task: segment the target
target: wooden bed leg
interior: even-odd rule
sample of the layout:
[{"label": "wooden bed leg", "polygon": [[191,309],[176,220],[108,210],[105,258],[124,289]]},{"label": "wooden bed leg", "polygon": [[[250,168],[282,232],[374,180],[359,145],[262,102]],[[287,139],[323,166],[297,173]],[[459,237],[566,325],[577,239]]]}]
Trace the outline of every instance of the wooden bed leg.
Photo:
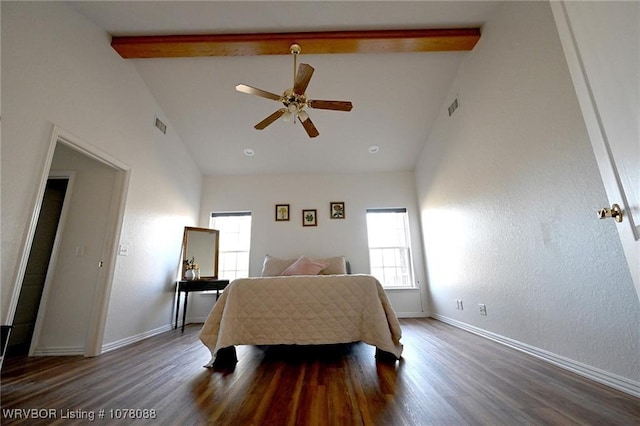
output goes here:
[{"label": "wooden bed leg", "polygon": [[398,360],[395,355],[389,352],[380,349],[376,347],[375,358],[380,361],[383,362],[387,362],[394,363]]},{"label": "wooden bed leg", "polygon": [[229,347],[223,348],[219,350],[216,355],[215,360],[212,367],[222,367],[227,366],[234,365],[238,362],[235,346],[231,346]]}]

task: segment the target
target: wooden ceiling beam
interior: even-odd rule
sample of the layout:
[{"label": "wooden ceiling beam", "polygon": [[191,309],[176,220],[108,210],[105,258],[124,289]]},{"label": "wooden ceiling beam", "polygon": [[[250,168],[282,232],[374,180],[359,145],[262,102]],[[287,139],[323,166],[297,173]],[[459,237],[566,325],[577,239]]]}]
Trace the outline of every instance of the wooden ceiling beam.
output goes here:
[{"label": "wooden ceiling beam", "polygon": [[302,54],[374,53],[453,51],[464,51],[473,49],[480,37],[480,30],[476,28],[452,29],[385,30],[281,33],[235,34],[148,36],[113,37],[111,45],[123,58],[163,58],[221,56],[290,55],[290,46],[295,43],[300,45]]}]

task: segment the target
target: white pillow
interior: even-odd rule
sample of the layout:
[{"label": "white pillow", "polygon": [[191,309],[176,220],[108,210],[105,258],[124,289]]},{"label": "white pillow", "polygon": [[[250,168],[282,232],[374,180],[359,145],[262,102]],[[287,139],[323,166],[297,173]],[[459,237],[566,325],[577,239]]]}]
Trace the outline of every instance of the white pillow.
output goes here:
[{"label": "white pillow", "polygon": [[273,257],[267,254],[264,259],[262,272],[261,275],[262,277],[277,276],[282,275],[283,271],[293,264],[298,258],[284,259]]},{"label": "white pillow", "polygon": [[347,274],[346,265],[346,261],[344,256],[338,256],[336,257],[326,258],[320,259],[316,259],[328,263],[328,266],[320,272],[321,274],[328,275]]},{"label": "white pillow", "polygon": [[[273,257],[267,254],[264,259],[261,277],[278,276],[284,274],[282,273],[300,258],[279,258]],[[309,259],[320,262],[327,263],[327,266],[318,273],[325,275],[347,274],[345,256],[335,256],[337,257],[323,258],[309,258]]]}]

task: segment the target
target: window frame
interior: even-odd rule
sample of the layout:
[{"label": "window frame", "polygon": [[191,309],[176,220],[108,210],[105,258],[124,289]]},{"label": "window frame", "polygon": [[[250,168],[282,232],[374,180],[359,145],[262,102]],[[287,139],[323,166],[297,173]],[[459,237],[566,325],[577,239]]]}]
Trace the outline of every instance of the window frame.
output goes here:
[{"label": "window frame", "polygon": [[[368,250],[370,274],[375,276],[380,282],[385,290],[414,290],[418,288],[415,277],[415,268],[413,260],[413,252],[411,244],[411,234],[409,214],[407,208],[366,208],[367,239],[367,246]],[[407,275],[408,285],[402,285],[386,284],[383,279],[373,274],[372,250],[400,250],[405,252],[404,256],[406,263],[407,273],[402,275]],[[396,245],[392,246],[388,245],[372,246],[370,237],[371,231],[371,227],[369,219],[369,214],[384,214],[386,213],[399,213],[403,215],[403,225],[405,245]],[[401,262],[397,262],[392,267],[396,269]]]},{"label": "window frame", "polygon": [[219,276],[223,279],[228,279],[232,280],[236,278],[246,278],[243,276],[238,276],[238,271],[245,271],[237,268],[237,260],[236,263],[236,269],[233,269],[234,273],[234,278],[230,275],[224,276],[223,271],[225,270],[230,271],[230,269],[223,269],[222,265],[227,263],[223,261],[223,255],[226,253],[236,253],[236,260],[238,255],[239,254],[246,253],[247,262],[246,267],[246,277],[249,277],[250,271],[251,236],[252,224],[252,211],[215,211],[217,212],[210,212],[209,223],[210,228],[217,229],[220,231],[220,237],[222,238],[224,231],[214,226],[215,218],[228,217],[248,217],[250,221],[248,241],[248,246],[246,250],[223,250],[219,247]]}]

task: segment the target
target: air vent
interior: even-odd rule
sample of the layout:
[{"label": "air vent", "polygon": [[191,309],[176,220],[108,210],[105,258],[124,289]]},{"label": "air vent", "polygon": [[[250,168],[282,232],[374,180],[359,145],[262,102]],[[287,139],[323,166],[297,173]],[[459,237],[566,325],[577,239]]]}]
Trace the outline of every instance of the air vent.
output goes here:
[{"label": "air vent", "polygon": [[164,134],[166,134],[166,130],[167,126],[158,118],[156,116],[155,123],[155,127],[156,127]]},{"label": "air vent", "polygon": [[450,115],[451,117],[453,113],[457,110],[458,106],[458,99],[456,98],[451,104],[448,108],[449,117]]}]

